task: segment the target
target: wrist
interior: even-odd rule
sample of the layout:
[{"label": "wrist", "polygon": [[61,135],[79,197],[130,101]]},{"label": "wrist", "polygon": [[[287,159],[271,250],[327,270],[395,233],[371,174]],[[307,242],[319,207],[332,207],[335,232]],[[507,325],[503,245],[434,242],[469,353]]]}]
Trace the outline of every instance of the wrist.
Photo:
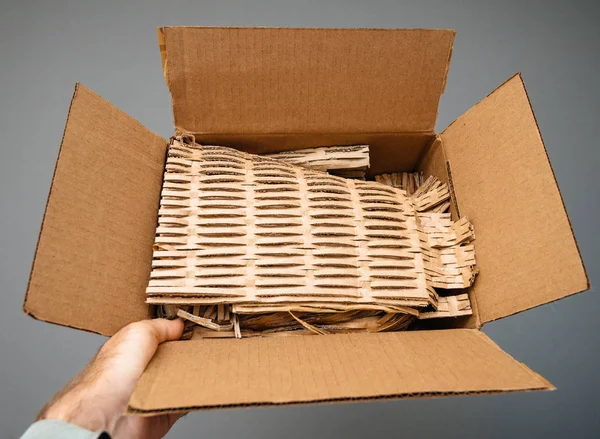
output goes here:
[{"label": "wrist", "polygon": [[109,427],[107,420],[102,410],[92,396],[77,392],[76,396],[71,393],[62,396],[53,401],[46,407],[42,411],[38,417],[38,420],[56,420],[68,423],[85,429],[91,431],[106,431]]}]

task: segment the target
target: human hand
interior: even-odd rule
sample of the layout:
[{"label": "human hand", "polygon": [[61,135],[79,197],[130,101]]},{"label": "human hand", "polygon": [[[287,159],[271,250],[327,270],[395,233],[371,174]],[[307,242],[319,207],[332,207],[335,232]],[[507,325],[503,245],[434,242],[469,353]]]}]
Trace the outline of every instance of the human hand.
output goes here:
[{"label": "human hand", "polygon": [[177,340],[181,337],[184,325],[181,320],[154,319],[133,323],[123,328],[106,342],[86,368],[64,388],[42,409],[37,420],[52,419],[64,421],[92,431],[106,431],[115,439],[123,438],[132,439],[141,438],[160,439],[166,434],[182,413],[172,413],[151,417],[124,415],[130,397],[140,377],[156,351],[159,344],[165,341]]}]

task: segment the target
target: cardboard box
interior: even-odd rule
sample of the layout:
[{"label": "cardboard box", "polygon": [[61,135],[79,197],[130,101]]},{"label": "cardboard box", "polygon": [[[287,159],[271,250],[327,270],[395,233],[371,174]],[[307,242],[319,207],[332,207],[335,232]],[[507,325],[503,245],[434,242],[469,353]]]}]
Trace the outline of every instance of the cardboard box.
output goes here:
[{"label": "cardboard box", "polygon": [[[502,351],[480,329],[485,323],[586,290],[590,286],[556,182],[520,75],[515,75],[439,134],[434,133],[439,99],[444,89],[454,37],[453,30],[299,29],[170,27],[158,30],[164,70],[172,95],[176,133],[193,132],[198,142],[230,146],[252,152],[271,152],[322,145],[371,144],[371,174],[394,171],[422,170],[452,185],[453,213],[468,216],[475,226],[479,276],[470,291],[474,315],[449,321],[449,328],[393,333],[186,341],[163,344],[147,369],[130,402],[130,411],[147,414],[182,409],[319,402],[553,389],[550,383]],[[109,336],[127,323],[149,317],[144,295],[149,276],[167,142],[83,86],[77,85],[67,120],[24,305],[25,312],[38,319]]]}]

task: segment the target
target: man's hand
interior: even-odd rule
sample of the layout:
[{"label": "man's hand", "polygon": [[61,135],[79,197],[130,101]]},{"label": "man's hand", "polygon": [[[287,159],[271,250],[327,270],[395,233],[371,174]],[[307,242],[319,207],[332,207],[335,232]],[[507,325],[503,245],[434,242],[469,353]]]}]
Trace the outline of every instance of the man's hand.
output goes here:
[{"label": "man's hand", "polygon": [[94,431],[107,431],[114,439],[125,438],[130,439],[143,438],[158,439],[165,435],[181,414],[167,414],[154,417],[124,416],[130,398],[140,377],[156,351],[159,344],[165,341],[176,340],[181,337],[184,325],[181,320],[154,319],[133,323],[123,328],[107,341],[87,367],[51,400],[38,415],[38,420],[53,419],[64,421]]}]

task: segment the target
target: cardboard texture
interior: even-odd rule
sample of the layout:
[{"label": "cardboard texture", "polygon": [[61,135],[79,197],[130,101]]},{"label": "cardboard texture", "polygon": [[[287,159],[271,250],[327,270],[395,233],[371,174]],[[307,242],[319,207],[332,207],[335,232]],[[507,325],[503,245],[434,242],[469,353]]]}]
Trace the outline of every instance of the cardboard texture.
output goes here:
[{"label": "cardboard texture", "polygon": [[350,145],[348,146],[330,146],[275,153],[265,155],[268,157],[279,160],[298,166],[310,169],[324,171],[346,169],[366,169],[369,165],[369,145]]},{"label": "cardboard texture", "polygon": [[99,333],[109,336],[128,323],[148,317],[148,308],[144,302],[152,256],[152,250],[166,148],[166,141],[148,130],[124,113],[83,86],[77,84],[71,104],[44,217],[24,305],[25,312],[38,319]]},{"label": "cardboard texture", "polygon": [[516,75],[448,127],[440,136],[452,173],[452,184],[456,197],[460,214],[469,217],[477,231],[477,258],[482,270],[470,293],[477,305],[481,324],[500,318],[589,289],[589,283],[565,209],[520,75]]},{"label": "cardboard texture", "polygon": [[409,29],[321,29],[164,27],[160,38],[166,78],[172,95],[176,133],[343,133],[354,132],[373,133],[415,132],[433,133],[439,99],[444,89],[454,37],[454,30]]},{"label": "cardboard texture", "polygon": [[[478,328],[488,322],[589,288],[589,283],[520,75],[512,78],[436,137],[433,131],[440,97],[445,83],[455,32],[446,30],[278,29],[164,28],[159,31],[164,70],[172,94],[176,132],[193,132],[198,143],[219,144],[254,153],[266,153],[328,145],[370,144],[370,174],[422,171],[449,185],[452,219],[467,215],[477,230],[478,279],[469,291],[473,316],[454,319],[452,325],[478,329],[293,337],[182,341],[162,344],[130,401],[130,411],[147,414],[191,408],[317,402],[525,390],[550,390],[553,386],[497,348]],[[24,305],[25,312],[41,320],[109,335],[131,321],[146,317],[145,292],[150,273],[167,142],[82,86],[76,87],[47,205]],[[447,305],[448,312],[458,313],[466,304],[458,300]]]},{"label": "cardboard texture", "polygon": [[148,367],[130,401],[129,411],[148,415],[169,411],[209,408],[354,400],[527,390],[551,390],[553,386],[504,352],[479,330],[457,330],[390,333],[241,339],[237,340],[198,340],[171,342],[160,346],[155,358]]},{"label": "cardboard texture", "polygon": [[369,155],[370,157],[369,145],[345,145],[343,146],[330,146],[311,148],[267,154],[266,156],[298,166],[313,169],[325,171],[332,175],[336,175],[340,177],[366,180],[366,171],[370,164]]},{"label": "cardboard texture", "polygon": [[[406,191],[371,181],[348,180],[311,169],[295,166],[273,158],[248,154],[227,147],[199,145],[189,139],[175,138],[168,149],[150,279],[147,290],[149,303],[162,304],[208,305],[221,304],[307,306],[347,305],[437,307],[437,294],[434,288],[453,289],[470,287],[474,277],[473,229],[465,218],[453,223],[449,215],[434,210],[450,198],[447,187],[432,176],[408,197]],[[321,155],[313,152],[306,154],[290,153],[295,163],[311,157],[313,166],[323,167]],[[357,160],[365,160],[362,152]],[[341,165],[349,166],[347,158]]]},{"label": "cardboard texture", "polygon": [[256,154],[262,154],[318,147],[325,145],[350,145],[369,144],[370,166],[366,173],[371,176],[383,173],[413,170],[419,161],[435,138],[434,133],[293,133],[286,134],[195,134],[196,141],[201,144],[226,146]]}]

